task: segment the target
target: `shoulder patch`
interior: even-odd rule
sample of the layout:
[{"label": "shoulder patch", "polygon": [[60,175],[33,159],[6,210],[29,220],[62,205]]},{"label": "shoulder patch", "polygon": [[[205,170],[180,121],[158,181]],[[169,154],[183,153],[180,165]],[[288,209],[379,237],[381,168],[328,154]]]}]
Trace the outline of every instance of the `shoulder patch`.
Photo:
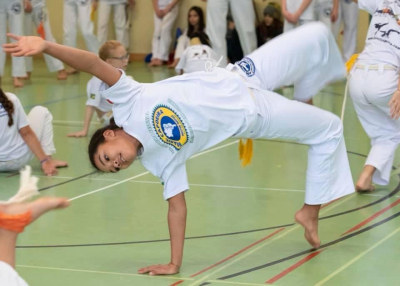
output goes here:
[{"label": "shoulder patch", "polygon": [[254,75],[256,70],[255,66],[253,62],[250,58],[246,57],[244,57],[241,61],[237,62],[236,61],[236,65],[240,67],[243,72],[249,77],[255,76]]}]

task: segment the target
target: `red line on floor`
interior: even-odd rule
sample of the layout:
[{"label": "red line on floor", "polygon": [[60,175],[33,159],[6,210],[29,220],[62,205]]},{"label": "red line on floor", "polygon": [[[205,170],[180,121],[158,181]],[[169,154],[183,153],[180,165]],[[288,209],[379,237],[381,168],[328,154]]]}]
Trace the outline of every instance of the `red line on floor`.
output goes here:
[{"label": "red line on floor", "polygon": [[336,199],[321,206],[321,210],[322,209],[326,207],[339,200],[340,199],[342,198],[337,198],[339,199]]},{"label": "red line on floor", "polygon": [[267,281],[264,283],[271,284],[275,282],[283,277],[297,268],[313,258],[323,251],[322,249],[321,251],[317,251],[310,254],[302,259],[285,270]]},{"label": "red line on floor", "polygon": [[395,206],[400,203],[400,199],[397,200],[391,204],[379,211],[368,218],[355,226],[344,233],[341,236],[345,235],[354,231],[360,228],[368,223],[377,217]]},{"label": "red line on floor", "polygon": [[[190,276],[192,278],[197,276],[219,265],[236,256],[240,254],[254,246],[268,239],[277,234],[285,229],[286,228],[280,228],[267,236],[257,241],[242,249],[237,252],[218,262]],[[185,281],[181,280],[177,282],[174,283],[169,286],[175,286],[180,284],[184,282]]]}]

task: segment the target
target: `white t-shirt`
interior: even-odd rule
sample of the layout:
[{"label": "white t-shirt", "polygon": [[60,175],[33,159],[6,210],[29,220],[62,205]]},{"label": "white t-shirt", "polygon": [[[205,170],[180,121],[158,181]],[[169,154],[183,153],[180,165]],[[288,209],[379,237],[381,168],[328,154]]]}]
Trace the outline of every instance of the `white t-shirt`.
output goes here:
[{"label": "white t-shirt", "polygon": [[[358,0],[359,8],[364,10],[373,16],[372,17],[368,32],[365,46],[363,52],[359,55],[358,59],[363,61],[374,62],[382,62],[394,65],[400,68],[400,27],[397,23],[397,20],[394,15],[400,14],[400,1],[398,0],[393,1],[379,0]],[[391,9],[391,13],[383,13],[383,8],[387,8]]]},{"label": "white t-shirt", "polygon": [[[314,20],[314,11],[315,1],[317,0],[313,0],[300,17],[300,20]],[[286,0],[287,10],[287,11],[291,13],[295,13],[301,5],[303,1],[304,0]]]},{"label": "white t-shirt", "polygon": [[87,84],[87,100],[86,105],[95,107],[96,108],[103,112],[108,112],[112,110],[112,106],[106,99],[101,97],[100,92],[100,87],[102,83],[102,81],[97,78],[93,76],[89,81]]},{"label": "white t-shirt", "polygon": [[143,147],[143,151],[139,158],[144,167],[164,183],[164,199],[166,200],[184,191],[189,189],[185,163],[190,157],[199,152],[217,144],[234,135],[240,130],[247,128],[248,124],[255,122],[256,110],[255,104],[245,84],[239,75],[222,68],[215,68],[209,73],[203,72],[191,73],[150,84],[141,84],[129,78],[123,73],[117,83],[106,90],[101,92],[102,96],[113,102],[113,111],[116,124],[126,132],[140,141]]},{"label": "white t-shirt", "polygon": [[158,0],[158,5],[159,9],[164,9],[173,1],[171,0]]},{"label": "white t-shirt", "polygon": [[13,104],[14,108],[13,118],[14,122],[11,127],[8,126],[8,122],[9,118],[7,112],[3,107],[1,103],[0,106],[0,161],[9,161],[20,158],[28,152],[29,152],[29,148],[25,142],[20,135],[19,131],[20,129],[29,125],[27,117],[25,112],[18,98],[14,94],[10,93],[6,93],[6,95]]},{"label": "white t-shirt", "polygon": [[210,61],[213,67],[215,66],[218,61],[218,56],[209,46],[205,45],[194,45],[186,48],[183,54],[181,55],[180,60],[175,69],[179,74],[181,69],[186,73],[196,72],[201,71],[205,71],[205,65],[207,61]]},{"label": "white t-shirt", "polygon": [[11,266],[6,263],[2,261],[0,261],[0,285],[5,286],[28,286],[28,285],[18,274]]}]

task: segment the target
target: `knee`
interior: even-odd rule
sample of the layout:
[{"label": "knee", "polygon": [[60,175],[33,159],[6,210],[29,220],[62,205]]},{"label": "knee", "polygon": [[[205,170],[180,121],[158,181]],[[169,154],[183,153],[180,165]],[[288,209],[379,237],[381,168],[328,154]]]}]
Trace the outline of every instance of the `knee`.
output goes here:
[{"label": "knee", "polygon": [[330,138],[341,139],[343,136],[343,125],[339,117],[333,114],[332,113],[332,118],[330,122],[329,133],[331,134]]}]

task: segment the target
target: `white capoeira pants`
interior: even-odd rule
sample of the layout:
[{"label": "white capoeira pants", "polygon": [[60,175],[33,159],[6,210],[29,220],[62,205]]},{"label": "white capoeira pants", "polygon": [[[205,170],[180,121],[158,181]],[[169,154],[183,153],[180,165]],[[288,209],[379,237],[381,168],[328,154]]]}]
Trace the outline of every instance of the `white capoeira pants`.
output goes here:
[{"label": "white capoeira pants", "polygon": [[87,0],[83,1],[74,1],[68,2],[64,0],[63,24],[64,34],[64,45],[72,47],[76,47],[77,27],[77,22],[79,22],[80,29],[85,41],[88,51],[98,54],[99,46],[96,36],[93,33],[94,27],[92,22],[90,18],[91,12],[91,1]]},{"label": "white capoeira pants", "polygon": [[127,24],[128,18],[127,4],[109,4],[100,0],[98,8],[98,17],[97,38],[100,46],[104,44],[107,40],[108,32],[108,25],[111,9],[113,9],[113,19],[115,30],[115,34],[116,40],[122,43],[126,49],[129,47],[129,29],[127,28]]},{"label": "white capoeira pants", "polygon": [[333,29],[333,25],[331,21],[331,14],[333,6],[333,1],[331,0],[317,0],[315,6],[315,20],[323,23],[331,30]]},{"label": "white capoeira pants", "polygon": [[10,265],[2,261],[0,261],[0,285],[5,286],[28,286],[28,285],[18,274]]},{"label": "white capoeira pants", "polygon": [[179,10],[179,5],[175,5],[169,13],[162,18],[158,18],[158,17],[154,12],[154,30],[152,42],[152,58],[167,61],[169,56],[170,47],[172,39],[171,34],[173,26],[177,18]]},{"label": "white capoeira pants", "polygon": [[[305,203],[311,205],[320,205],[354,192],[354,187],[344,140],[342,123],[336,115],[313,106],[296,101],[290,100],[269,90],[268,85],[279,86],[281,82],[290,82],[294,75],[290,70],[302,72],[304,63],[294,59],[305,57],[302,45],[298,50],[285,50],[286,45],[294,47],[303,33],[302,29],[307,29],[312,36],[302,40],[308,45],[307,52],[313,55],[320,62],[321,68],[318,72],[324,73],[318,77],[314,72],[306,73],[301,78],[301,89],[307,92],[316,93],[326,85],[334,78],[345,77],[343,62],[339,65],[328,60],[331,53],[340,58],[338,49],[331,51],[329,41],[332,35],[325,25],[321,23],[313,23],[291,32],[289,37],[276,37],[274,45],[270,42],[253,53],[258,55],[252,58],[255,67],[254,75],[244,73],[239,64],[226,67],[244,78],[246,84],[252,91],[258,116],[253,123],[245,123],[251,127],[239,132],[235,137],[242,138],[284,139],[294,141],[298,143],[309,145]],[[278,69],[277,66],[270,66],[270,56],[277,62],[282,64],[282,68]],[[270,44],[273,48],[277,45],[283,47],[280,49],[267,50]],[[292,60],[290,65],[286,65],[285,61],[287,57]],[[258,83],[252,78],[259,78]],[[278,81],[277,85],[272,83]],[[292,42],[288,43],[289,38]]]},{"label": "white capoeira pants", "polygon": [[255,27],[255,13],[252,0],[213,0],[207,2],[207,25],[206,32],[210,39],[214,51],[220,56],[224,57],[221,65],[227,64],[227,45],[226,43],[227,19],[228,8],[230,7],[231,11],[239,37],[242,49],[245,55],[247,55],[254,51],[257,47],[257,40],[254,25]]},{"label": "white capoeira pants", "polygon": [[[294,99],[303,102],[307,102],[321,90],[326,84],[340,79],[344,79],[346,74],[345,65],[342,59],[335,40],[331,32],[324,24],[317,22],[313,22],[281,35],[273,39],[246,57],[235,65],[245,78],[255,86],[259,86],[264,89],[272,91],[283,86],[294,85]],[[249,78],[245,72],[252,73],[246,70],[251,67],[247,66],[247,62],[254,63],[254,73]]]},{"label": "white capoeira pants", "polygon": [[[33,7],[32,12],[30,13],[25,13],[25,36],[33,35],[33,27],[36,31],[42,21],[45,34],[45,40],[51,42],[56,43],[55,39],[52,34],[48,12],[46,8],[38,6],[40,7]],[[54,72],[59,71],[64,69],[63,63],[59,60],[44,53],[44,57],[49,71]],[[28,72],[32,72],[33,68],[32,57],[25,57],[26,69]]]},{"label": "white capoeira pants", "polygon": [[334,23],[333,28],[333,32],[336,37],[340,31],[340,25],[342,21],[344,25],[343,44],[342,51],[343,49],[343,55],[344,61],[348,61],[352,55],[356,53],[357,37],[359,10],[358,4],[350,0],[340,0],[339,11],[339,16],[338,20]]},{"label": "white capoeira pants", "polygon": [[[53,136],[52,115],[47,108],[40,106],[36,106],[29,112],[28,117],[29,125],[35,134],[39,141],[43,150],[46,155],[53,155],[56,151],[53,140]],[[30,149],[28,152],[19,158],[14,160],[4,162],[0,162],[0,171],[9,171],[18,170],[28,164],[33,159],[34,155]]]},{"label": "white capoeira pants", "polygon": [[[370,69],[371,66],[366,63],[358,62],[351,72],[349,86],[350,94],[358,117],[365,131],[371,140],[371,149],[365,164],[373,166],[377,169],[373,176],[373,182],[380,185],[388,185],[395,152],[400,142],[400,120],[395,120],[390,117],[390,108],[388,104],[397,89],[399,76],[399,70],[395,67],[382,64],[378,64],[379,69]],[[395,70],[387,70],[388,66]]]},{"label": "white capoeira pants", "polygon": [[186,48],[189,47],[190,43],[190,39],[187,35],[187,31],[185,31],[178,39],[177,44],[177,48],[176,46],[175,52],[174,59],[179,59],[182,55]]},{"label": "white capoeira pants", "polygon": [[[0,0],[0,46],[7,43],[7,24],[8,22],[9,32],[18,35],[23,35],[23,28],[24,8],[22,0]],[[12,77],[26,77],[26,72],[25,61],[23,57],[12,57]],[[6,54],[1,47],[0,50],[0,77],[4,76],[4,70],[6,59]],[[12,42],[15,40],[11,40]]]}]

